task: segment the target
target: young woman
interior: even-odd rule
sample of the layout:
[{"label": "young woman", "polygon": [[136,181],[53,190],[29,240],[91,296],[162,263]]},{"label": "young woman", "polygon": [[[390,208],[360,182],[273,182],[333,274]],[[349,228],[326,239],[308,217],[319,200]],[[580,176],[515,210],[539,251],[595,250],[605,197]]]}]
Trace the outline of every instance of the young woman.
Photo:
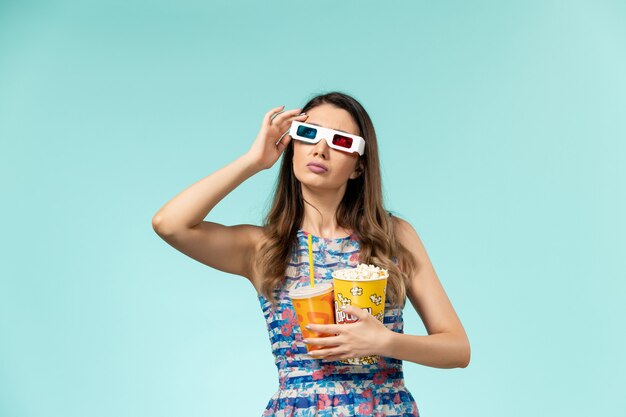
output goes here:
[{"label": "young woman", "polygon": [[[155,231],[174,248],[213,268],[247,278],[256,289],[266,322],[279,376],[279,388],[267,405],[264,416],[356,415],[419,416],[416,402],[404,384],[402,360],[439,368],[467,367],[470,360],[470,347],[466,333],[437,276],[419,237],[410,224],[387,211],[383,204],[376,133],[369,115],[357,100],[339,91],[312,98],[303,108],[284,111],[282,106],[266,113],[257,137],[249,150],[235,161],[192,185],[176,196],[154,215],[153,224]],[[308,234],[312,237],[315,283],[332,282],[331,271],[364,263],[376,265],[389,271],[384,324],[364,310],[348,306],[346,312],[359,318],[356,323],[337,325],[311,325],[311,330],[324,332],[335,336],[303,340],[288,293],[289,289],[309,284]],[[273,204],[262,226],[245,224],[228,226],[203,220],[213,207],[245,180],[260,171],[271,167],[283,155]],[[403,334],[402,311],[407,297],[427,328],[428,336]],[[377,364],[350,365],[340,360],[379,354]],[[293,138],[289,132],[291,125],[303,127]],[[307,353],[305,343],[325,348]]]}]

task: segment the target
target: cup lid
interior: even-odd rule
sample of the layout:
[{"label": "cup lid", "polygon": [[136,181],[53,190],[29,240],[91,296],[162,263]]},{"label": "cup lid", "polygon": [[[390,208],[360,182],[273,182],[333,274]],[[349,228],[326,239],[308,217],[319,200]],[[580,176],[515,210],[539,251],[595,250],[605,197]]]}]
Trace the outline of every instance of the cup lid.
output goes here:
[{"label": "cup lid", "polygon": [[332,290],[334,286],[330,283],[319,283],[312,287],[309,285],[292,289],[289,292],[289,296],[292,298],[308,298],[324,294]]}]

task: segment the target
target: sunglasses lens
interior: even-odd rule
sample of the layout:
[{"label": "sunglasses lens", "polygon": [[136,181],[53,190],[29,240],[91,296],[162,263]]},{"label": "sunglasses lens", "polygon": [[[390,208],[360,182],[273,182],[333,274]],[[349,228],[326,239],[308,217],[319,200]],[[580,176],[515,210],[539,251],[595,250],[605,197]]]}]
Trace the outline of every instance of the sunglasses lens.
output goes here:
[{"label": "sunglasses lens", "polygon": [[315,138],[317,133],[317,129],[316,129],[300,125],[302,126],[298,126],[297,131],[297,135],[306,138],[310,139],[314,139]]},{"label": "sunglasses lens", "polygon": [[353,139],[351,138],[335,134],[333,138],[332,143],[337,146],[344,148],[349,149],[352,147]]}]

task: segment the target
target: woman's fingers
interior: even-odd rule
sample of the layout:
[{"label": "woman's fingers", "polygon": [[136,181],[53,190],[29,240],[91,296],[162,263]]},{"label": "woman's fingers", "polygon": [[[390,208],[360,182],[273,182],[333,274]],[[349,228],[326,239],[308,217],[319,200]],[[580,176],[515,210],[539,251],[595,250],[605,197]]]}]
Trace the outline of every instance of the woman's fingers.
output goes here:
[{"label": "woman's fingers", "polygon": [[[263,122],[265,126],[274,125],[280,126],[281,123],[297,119],[304,120],[309,116],[305,114],[301,114],[301,108],[298,108],[286,111],[284,105],[272,109],[265,114]],[[282,143],[287,144],[283,139]],[[279,143],[277,141],[277,146]]]},{"label": "woman's fingers", "polygon": [[343,352],[340,348],[336,347],[338,348],[328,348],[310,351],[309,354],[310,356],[316,358],[322,358],[326,359],[339,356],[343,354]]},{"label": "woman's fingers", "polygon": [[302,109],[298,108],[297,109],[293,109],[288,111],[284,111],[280,113],[279,113],[271,119],[271,123],[269,124],[275,125],[279,125],[287,119],[292,118],[299,115]]},{"label": "woman's fingers", "polygon": [[339,336],[328,336],[330,337],[326,337],[310,338],[304,339],[304,343],[317,346],[335,346],[339,345],[340,341],[339,339],[338,341]]},{"label": "woman's fingers", "polygon": [[275,114],[279,111],[283,109],[286,106],[282,105],[284,106],[277,107],[270,110],[265,114],[264,119],[264,124],[269,124],[272,117]]},{"label": "woman's fingers", "polygon": [[311,323],[306,326],[307,329],[316,332],[320,333],[335,334],[339,334],[343,332],[345,324],[313,324]]},{"label": "woman's fingers", "polygon": [[262,127],[267,128],[271,126],[276,126],[280,129],[286,128],[278,139],[275,139],[273,132],[271,135],[277,150],[281,153],[284,151],[291,141],[291,136],[288,135],[289,127],[285,126],[285,122],[290,122],[294,120],[304,120],[309,116],[301,113],[302,108],[298,108],[286,111],[284,105],[272,109],[265,114]]}]

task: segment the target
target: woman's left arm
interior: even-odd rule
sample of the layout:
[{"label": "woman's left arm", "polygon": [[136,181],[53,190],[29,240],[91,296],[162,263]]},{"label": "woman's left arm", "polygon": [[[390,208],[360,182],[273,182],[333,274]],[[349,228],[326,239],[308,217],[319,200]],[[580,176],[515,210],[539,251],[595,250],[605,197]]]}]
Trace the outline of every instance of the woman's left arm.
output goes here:
[{"label": "woman's left arm", "polygon": [[413,255],[417,261],[418,268],[411,278],[411,282],[407,290],[407,296],[424,323],[428,336],[422,336],[393,333],[389,338],[385,351],[388,356],[429,366],[441,368],[467,367],[470,361],[470,346],[468,338],[463,326],[452,305],[436,273],[418,234],[409,223],[394,216],[396,237]]},{"label": "woman's left arm", "polygon": [[337,334],[330,337],[309,339],[307,342],[328,348],[310,352],[311,356],[328,360],[337,360],[374,354],[409,361],[431,367],[446,368],[467,367],[470,361],[470,344],[466,333],[436,274],[423,245],[415,230],[409,223],[394,216],[396,238],[415,256],[418,266],[407,289],[407,296],[425,325],[428,335],[424,336],[412,335],[393,332],[368,313],[357,308],[347,307],[346,312],[355,315],[360,320],[355,323],[339,325],[311,325],[312,330]]}]

